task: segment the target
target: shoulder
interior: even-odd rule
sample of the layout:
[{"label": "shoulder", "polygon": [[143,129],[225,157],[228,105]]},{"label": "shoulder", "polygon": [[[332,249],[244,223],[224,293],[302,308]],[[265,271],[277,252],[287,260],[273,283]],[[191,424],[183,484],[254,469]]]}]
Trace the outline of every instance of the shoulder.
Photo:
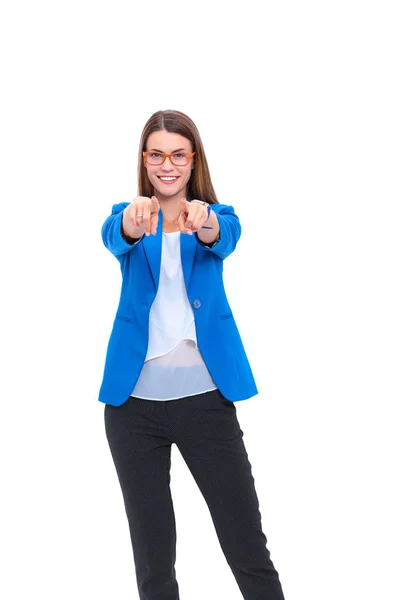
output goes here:
[{"label": "shoulder", "polygon": [[116,214],[121,212],[131,203],[127,202],[120,202],[122,203],[117,203],[112,205],[111,213],[114,214]]},{"label": "shoulder", "polygon": [[236,214],[233,206],[231,205],[223,204],[217,203],[219,204],[211,204],[210,206],[213,211],[218,214],[224,215],[225,214],[230,214],[234,215]]}]

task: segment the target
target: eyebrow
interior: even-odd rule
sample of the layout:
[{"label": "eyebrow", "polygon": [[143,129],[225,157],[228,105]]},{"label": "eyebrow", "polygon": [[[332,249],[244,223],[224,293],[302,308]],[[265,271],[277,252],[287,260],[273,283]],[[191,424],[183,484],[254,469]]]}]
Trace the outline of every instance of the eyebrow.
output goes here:
[{"label": "eyebrow", "polygon": [[[164,153],[165,152],[159,149],[153,148],[152,148],[147,151],[156,151],[162,153]],[[184,148],[181,148],[177,149],[171,152],[172,153],[177,152],[181,150],[183,150],[187,152],[189,151]]]}]

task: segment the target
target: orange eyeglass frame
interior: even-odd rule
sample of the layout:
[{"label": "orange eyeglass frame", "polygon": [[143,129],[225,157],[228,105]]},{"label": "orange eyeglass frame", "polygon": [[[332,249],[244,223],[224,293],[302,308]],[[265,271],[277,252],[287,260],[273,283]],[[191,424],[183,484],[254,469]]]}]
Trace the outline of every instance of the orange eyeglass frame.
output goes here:
[{"label": "orange eyeglass frame", "polygon": [[[159,166],[164,163],[167,157],[169,158],[171,163],[174,164],[171,158],[176,152],[174,153],[163,153],[164,154],[164,158],[162,162],[157,164],[158,167]],[[157,151],[151,150],[153,151],[147,151],[143,152],[143,156],[146,162],[147,162],[147,154],[152,153]],[[191,152],[193,153],[187,153],[188,159],[189,159],[187,165],[190,161],[196,152]],[[174,165],[177,166],[187,166],[185,165]],[[162,154],[161,151],[157,153]]]}]

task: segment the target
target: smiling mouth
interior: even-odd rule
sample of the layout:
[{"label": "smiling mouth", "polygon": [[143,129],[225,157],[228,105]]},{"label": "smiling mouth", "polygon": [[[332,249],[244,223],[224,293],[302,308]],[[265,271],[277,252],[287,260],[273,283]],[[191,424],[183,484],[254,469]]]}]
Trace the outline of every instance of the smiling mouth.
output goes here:
[{"label": "smiling mouth", "polygon": [[170,176],[172,177],[166,176],[158,176],[159,179],[167,181],[173,181],[177,179],[179,177],[177,176]]}]

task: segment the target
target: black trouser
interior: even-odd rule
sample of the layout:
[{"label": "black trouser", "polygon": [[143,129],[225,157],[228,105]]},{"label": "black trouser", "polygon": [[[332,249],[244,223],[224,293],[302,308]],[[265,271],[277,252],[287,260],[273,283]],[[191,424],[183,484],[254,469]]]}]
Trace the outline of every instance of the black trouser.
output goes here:
[{"label": "black trouser", "polygon": [[179,591],[175,573],[176,543],[175,519],[170,487],[171,443],[176,444],[207,503],[221,547],[245,600],[284,600],[278,573],[271,560],[266,544],[267,540],[262,530],[261,515],[250,464],[242,437],[243,433],[238,422],[235,405],[217,390],[198,395],[167,401],[153,401],[131,397],[121,406],[105,405],[105,425],[107,437],[123,495],[130,531],[140,600],[179,600]]}]

